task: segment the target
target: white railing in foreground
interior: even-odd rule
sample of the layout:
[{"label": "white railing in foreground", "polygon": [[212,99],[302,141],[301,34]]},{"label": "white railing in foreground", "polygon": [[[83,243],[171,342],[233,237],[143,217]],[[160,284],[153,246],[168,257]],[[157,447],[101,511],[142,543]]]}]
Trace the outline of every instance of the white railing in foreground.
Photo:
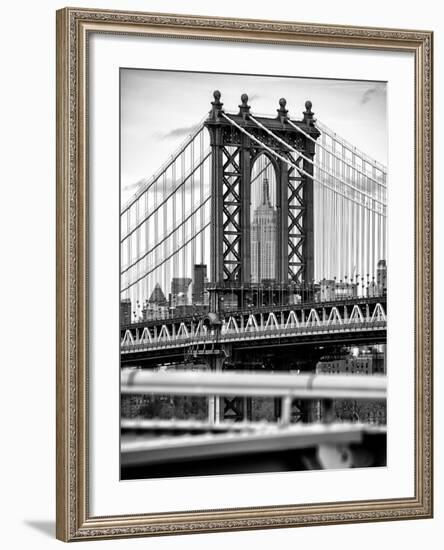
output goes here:
[{"label": "white railing in foreground", "polygon": [[193,371],[176,370],[171,372],[165,371],[153,371],[138,369],[123,369],[121,375],[121,391],[125,394],[151,394],[249,396],[267,396],[312,399],[385,399],[386,395],[386,377],[379,375],[300,374],[290,373],[227,372]]},{"label": "white railing in foreground", "polygon": [[[280,422],[242,422],[235,424],[223,421],[219,423],[211,412],[207,421],[183,421],[175,419],[170,420],[122,419],[121,426],[124,431],[140,431],[138,435],[122,434],[121,445],[122,466],[145,465],[170,461],[229,456],[236,454],[307,448],[313,446],[331,445],[335,446],[361,442],[365,431],[375,431],[385,432],[385,427],[378,427],[362,424],[341,422],[301,424],[291,424],[291,405],[294,398],[329,400],[338,399],[364,399],[381,400],[386,398],[386,377],[377,375],[340,375],[284,373],[185,371],[150,371],[137,369],[122,369],[121,378],[121,393],[129,394],[199,395],[218,400],[222,396],[271,396],[283,399]],[[183,430],[184,435],[163,436],[159,438],[146,436],[141,432],[160,430]],[[202,430],[206,428],[208,432],[192,435],[186,432],[193,429]]]},{"label": "white railing in foreground", "polygon": [[292,402],[293,398],[306,399],[361,399],[382,400],[386,398],[386,377],[381,375],[289,374],[246,372],[172,371],[151,371],[139,369],[123,369],[121,375],[121,394],[150,394],[218,396],[260,396],[281,397],[282,403],[281,424],[286,425],[290,423]]}]

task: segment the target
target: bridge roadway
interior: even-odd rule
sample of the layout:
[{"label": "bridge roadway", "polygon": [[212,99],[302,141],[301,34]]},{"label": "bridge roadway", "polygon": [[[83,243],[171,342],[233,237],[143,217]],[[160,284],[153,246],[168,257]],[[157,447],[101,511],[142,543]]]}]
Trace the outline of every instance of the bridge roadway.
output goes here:
[{"label": "bridge roadway", "polygon": [[219,318],[211,314],[203,313],[199,316],[153,320],[121,327],[121,364],[129,364],[160,359],[164,360],[182,357],[188,351],[195,349],[202,355],[216,354],[224,346],[229,346],[233,350],[303,346],[375,344],[385,342],[387,322],[386,313],[386,298],[381,296],[369,298],[358,297],[332,301],[258,308],[251,310],[238,310],[226,312]]}]

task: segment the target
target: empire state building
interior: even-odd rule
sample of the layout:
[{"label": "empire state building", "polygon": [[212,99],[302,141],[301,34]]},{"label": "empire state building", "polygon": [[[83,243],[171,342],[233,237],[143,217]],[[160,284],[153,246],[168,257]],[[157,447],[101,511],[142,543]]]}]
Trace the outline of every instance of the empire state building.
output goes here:
[{"label": "empire state building", "polygon": [[276,277],[277,224],[277,214],[276,209],[270,204],[269,189],[269,182],[267,178],[264,178],[263,182],[261,204],[254,210],[251,233],[251,278],[252,282],[260,282],[265,279],[273,281]]}]

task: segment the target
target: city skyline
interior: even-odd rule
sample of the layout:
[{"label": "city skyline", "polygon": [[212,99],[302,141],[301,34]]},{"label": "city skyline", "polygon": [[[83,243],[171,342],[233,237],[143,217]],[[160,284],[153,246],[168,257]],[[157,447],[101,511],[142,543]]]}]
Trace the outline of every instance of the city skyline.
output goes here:
[{"label": "city skyline", "polygon": [[[122,326],[128,326],[133,323],[148,319],[165,318],[176,310],[180,313],[193,314],[199,311],[204,313],[209,307],[209,296],[208,288],[212,286],[206,276],[207,268],[206,264],[195,264],[194,269],[194,278],[172,277],[170,284],[171,291],[166,296],[160,284],[156,282],[150,297],[143,303],[132,304],[130,299],[122,299],[120,303],[120,321]],[[338,281],[325,279],[316,284],[308,284],[306,288],[293,287],[293,299],[289,293],[285,298],[291,303],[296,304],[303,300],[304,291],[311,295],[314,302],[319,304],[344,299],[358,299],[358,287],[361,286],[361,295],[370,298],[386,297],[387,288],[387,265],[385,260],[379,260],[378,265],[377,277],[373,280]],[[283,287],[272,278],[265,277],[258,281],[252,281],[252,285],[244,287],[246,292],[250,289],[255,295],[256,302],[252,300],[249,307],[259,305],[259,300],[268,300],[268,304],[272,303],[276,304],[285,297],[282,293]],[[224,307],[229,310],[237,307],[237,296],[232,292],[230,301],[230,295],[226,295]],[[288,288],[292,288],[289,283]]]}]

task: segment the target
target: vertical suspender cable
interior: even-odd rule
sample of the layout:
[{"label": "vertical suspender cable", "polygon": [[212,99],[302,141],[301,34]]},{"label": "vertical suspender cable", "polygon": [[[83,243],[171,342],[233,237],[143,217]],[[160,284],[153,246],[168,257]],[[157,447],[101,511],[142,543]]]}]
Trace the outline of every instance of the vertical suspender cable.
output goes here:
[{"label": "vertical suspender cable", "polygon": [[[144,233],[145,249],[147,252],[150,248],[149,235],[149,225],[147,221],[144,225]],[[150,205],[149,202],[149,194],[148,192],[144,194],[144,216],[148,213]],[[150,295],[149,281],[147,277],[144,281],[144,290],[145,300],[149,299]],[[149,267],[149,255],[148,254],[146,258],[142,263],[142,267],[144,264],[147,271]],[[139,271],[136,276],[139,277]]]},{"label": "vertical suspender cable", "polygon": [[[158,184],[157,180],[153,190],[154,196],[154,206],[156,211],[154,218],[154,243],[150,246],[155,246],[159,241],[159,210],[163,211],[165,207],[163,206],[159,209],[157,208],[158,204]],[[150,293],[154,289],[156,284],[161,282],[159,280],[160,271],[163,267],[157,268],[159,261],[158,253],[159,251],[156,246],[154,256],[154,262],[157,269],[154,273],[154,279],[150,289]],[[147,295],[147,299],[150,297]]]},{"label": "vertical suspender cable", "polygon": [[[387,240],[386,218],[383,216],[381,216],[381,221],[382,239],[382,251],[381,256],[382,254],[382,259],[386,259],[386,238]],[[383,173],[383,179],[385,182],[385,176]]]},{"label": "vertical suspender cable", "polygon": [[[181,191],[181,212],[179,218],[182,222],[185,218],[185,186],[182,186]],[[182,267],[181,272],[183,278],[187,276],[186,269],[187,261],[186,263],[187,252],[187,248],[185,245],[182,250]],[[185,154],[183,151],[181,154],[181,181],[183,181],[185,176]],[[184,222],[182,225],[182,243],[186,243],[186,228]]]},{"label": "vertical suspender cable", "polygon": [[[371,274],[371,234],[372,230],[371,219],[371,212],[367,209],[367,219],[366,226],[367,236],[366,240],[367,252],[367,271],[366,269],[367,277],[367,283]],[[368,188],[367,179],[362,175],[363,186],[364,190]],[[371,200],[366,199],[366,202],[371,209]],[[362,164],[364,171],[365,169],[365,163],[363,159]]]},{"label": "vertical suspender cable", "polygon": [[[376,263],[376,232],[377,234],[376,228],[377,216],[374,210],[377,208],[377,204],[373,199],[372,204],[372,269],[371,273],[372,275],[372,279],[376,275],[375,271]],[[371,184],[370,180],[368,180],[369,184],[369,188],[374,188],[375,186]],[[377,190],[375,189],[375,190],[377,194]]]},{"label": "vertical suspender cable", "polygon": [[[330,261],[331,253],[331,228],[330,226],[332,217],[331,214],[330,201],[331,193],[329,189],[324,185],[323,185],[325,201],[324,208],[325,208],[324,217],[324,234],[325,238],[324,242],[325,258],[325,270],[324,275],[327,279],[331,279],[332,277]],[[323,162],[325,166],[327,163],[328,157],[328,153],[324,152],[323,157]],[[324,141],[326,144],[326,137],[324,133]]]},{"label": "vertical suspender cable", "polygon": [[[131,261],[131,248],[130,244],[131,242],[129,238],[127,241],[127,265],[130,265]],[[127,231],[131,230],[130,229],[131,210],[128,210],[126,214],[127,214]],[[131,301],[132,295],[132,291],[130,291],[128,296]],[[132,311],[133,307],[132,300],[131,302],[131,320],[132,318]],[[128,275],[128,281],[130,278],[131,272],[129,272]]]},{"label": "vertical suspender cable", "polygon": [[[379,261],[381,258],[381,216],[377,214],[377,252],[376,261]],[[374,179],[375,179],[376,173],[376,168],[373,164],[372,170],[372,174]],[[377,194],[378,192],[378,197],[380,200],[382,194],[379,188],[378,187]]]},{"label": "vertical suspender cable", "polygon": [[[210,230],[209,228],[202,232],[202,252],[203,250],[202,259],[202,263],[209,264],[210,260],[210,255],[207,249],[207,246],[210,246],[210,238],[209,234]],[[207,160],[207,173],[209,192],[211,194],[213,189],[212,178],[211,162]],[[205,219],[211,218],[211,204],[212,200],[210,200],[205,209]],[[207,271],[208,278],[210,278],[210,272],[208,264]]]},{"label": "vertical suspender cable", "polygon": [[[140,307],[142,298],[143,290],[144,283],[142,281],[136,285],[137,291],[137,297],[136,299],[137,307],[136,311],[138,318],[140,313]],[[142,228],[138,228],[135,233],[136,239],[136,249],[135,260],[137,260],[140,256],[141,240]],[[136,219],[138,224],[140,217],[140,199],[136,203]],[[140,275],[140,264],[138,261],[137,266],[137,279]]]},{"label": "vertical suspender cable", "polygon": [[[199,170],[200,197],[200,204],[202,204],[204,200],[204,180],[205,168],[204,163],[202,163]],[[200,236],[200,263],[203,264],[204,262],[204,232]],[[199,147],[200,157],[202,160],[204,152],[204,148],[203,133],[201,133],[199,140]],[[205,215],[205,210],[206,209],[202,208],[199,215],[200,217],[200,226],[203,227],[203,222]]]},{"label": "vertical suspender cable", "polygon": [[[339,205],[338,212],[338,225],[339,229],[338,242],[338,271],[337,276],[340,281],[343,276],[343,265],[345,249],[344,242],[343,219],[343,196],[339,194],[338,201]],[[339,159],[335,159],[335,174],[341,178],[340,167]],[[338,184],[339,185],[342,193],[344,192],[344,184],[340,180]],[[336,147],[337,143],[335,143],[335,153],[336,151]]]},{"label": "vertical suspender cable", "polygon": [[[167,183],[167,171],[165,171],[163,177],[163,191],[164,213],[164,217],[163,221],[164,225],[164,234],[167,235],[167,227],[169,216],[168,205],[168,201],[166,200],[168,192]],[[170,262],[166,262],[164,265],[164,286],[163,290],[167,299],[170,291],[169,288],[170,278],[169,280],[170,268]],[[168,258],[169,249],[169,244],[171,245],[171,239],[166,239],[163,244],[163,258]]]},{"label": "vertical suspender cable", "polygon": [[[328,197],[329,190],[323,184],[322,189],[322,206],[323,210],[322,215],[322,223],[323,231],[322,229],[323,241],[322,245],[323,249],[322,253],[323,259],[323,264],[322,277],[326,279],[330,279],[330,267],[328,264],[328,256],[330,245],[328,241],[328,237],[329,233],[327,224],[330,214],[329,210]],[[323,150],[322,155],[322,163],[325,164],[326,153]],[[324,143],[325,145],[325,134],[323,134]]]},{"label": "vertical suspender cable", "polygon": [[[131,240],[132,242],[131,236],[127,241],[128,265],[130,265],[132,261],[132,253]],[[131,320],[133,319],[133,315],[132,314],[134,307],[135,304],[134,299],[134,290],[135,289],[131,288],[129,297],[131,302]],[[127,232],[129,233],[131,226],[132,209],[130,209],[126,212],[128,212],[127,223]]]},{"label": "vertical suspender cable", "polygon": [[[366,209],[364,203],[361,196],[361,238],[360,242],[361,246],[361,260],[362,268],[361,272],[362,274],[361,281],[364,281],[366,276],[368,272],[367,264],[365,255],[366,249],[366,231],[365,233],[366,225],[366,213],[367,215]],[[357,177],[359,184],[360,188],[362,184],[361,176],[359,173]],[[362,284],[362,290],[364,290],[364,282]]]},{"label": "vertical suspender cable", "polygon": [[[334,195],[334,217],[333,221],[334,229],[334,247],[333,251],[334,269],[334,277],[337,277],[338,261],[338,218],[337,213],[338,201],[338,197],[336,193]],[[334,168],[334,158],[331,154],[329,169]],[[334,147],[334,142],[333,145]],[[337,188],[337,183],[336,186]]]},{"label": "vertical suspender cable", "polygon": [[[343,251],[342,254],[342,261],[340,277],[343,280],[346,274],[347,256],[347,248],[348,240],[346,224],[346,208],[345,197],[341,195],[341,205],[342,233],[341,246]],[[345,177],[344,166],[338,158],[338,162],[340,167],[340,176],[343,181]],[[342,187],[344,195],[347,191],[345,184],[343,182]]]},{"label": "vertical suspender cable", "polygon": [[[191,268],[192,278],[194,275],[194,266],[196,262],[196,244],[197,246],[195,235],[195,216],[192,216],[191,221],[191,235],[194,237],[192,242],[191,253]],[[195,204],[195,178],[193,173],[191,180],[191,190],[190,197],[191,209],[193,209]],[[194,142],[192,142],[190,148],[190,166],[192,167],[195,161],[194,157],[195,155]]]},{"label": "vertical suspender cable", "polygon": [[[177,249],[177,234],[178,233],[174,232],[173,237],[173,269],[171,275],[173,277],[177,277],[177,253],[176,255]],[[177,196],[177,192],[175,192],[172,197],[172,219],[174,224],[177,217],[176,206]],[[176,176],[176,162],[174,162],[171,167],[172,175],[172,189],[175,189],[177,187]]]},{"label": "vertical suspender cable", "polygon": [[[338,202],[337,223],[338,227],[337,240],[337,260],[338,262],[336,276],[339,281],[342,276],[342,268],[341,270],[343,253],[342,242],[343,237],[342,228],[342,197],[340,194],[338,197]],[[338,179],[339,175],[339,163],[337,158],[333,156],[334,175],[337,181],[336,185],[339,189],[342,194],[343,191],[343,183]],[[337,142],[335,139],[333,151],[336,155],[337,152]]]},{"label": "vertical suspender cable", "polygon": [[[330,189],[328,189],[324,186],[326,190],[326,209],[325,213],[326,227],[326,254],[327,274],[327,278],[329,279],[333,278],[331,261],[332,252],[331,245],[332,231],[331,225],[332,221],[331,198],[331,194]],[[328,162],[329,154],[325,152],[324,159],[324,165],[327,166]],[[322,180],[325,179],[323,175]]]},{"label": "vertical suspender cable", "polygon": [[[362,208],[362,252],[363,264],[364,268],[362,273],[365,278],[368,274],[368,221],[366,208]],[[362,175],[358,173],[359,188],[362,189],[364,182]],[[360,168],[364,167],[363,166],[361,157],[358,157],[358,161],[360,161]],[[363,205],[367,202],[361,198],[361,201]]]},{"label": "vertical suspender cable", "polygon": [[[367,229],[368,233],[367,242],[368,250],[367,254],[368,258],[368,267],[367,272],[369,275],[369,281],[371,281],[372,271],[372,249],[373,245],[372,241],[373,223],[373,214],[369,209],[368,214],[368,218]],[[365,190],[369,190],[369,184],[368,179],[364,175],[363,177]],[[373,200],[367,200],[370,209],[373,205]],[[363,159],[363,169],[366,170],[366,164]]]},{"label": "vertical suspender cable", "polygon": [[[351,252],[352,248],[351,243],[353,229],[352,226],[351,214],[352,210],[352,202],[347,200],[346,210],[347,208],[347,220],[346,224],[347,236],[347,262],[345,271],[348,278],[350,278],[352,269]],[[348,165],[344,167],[345,178],[348,182],[350,179],[350,168]],[[342,155],[345,161],[346,155],[346,149],[342,143]]]}]

